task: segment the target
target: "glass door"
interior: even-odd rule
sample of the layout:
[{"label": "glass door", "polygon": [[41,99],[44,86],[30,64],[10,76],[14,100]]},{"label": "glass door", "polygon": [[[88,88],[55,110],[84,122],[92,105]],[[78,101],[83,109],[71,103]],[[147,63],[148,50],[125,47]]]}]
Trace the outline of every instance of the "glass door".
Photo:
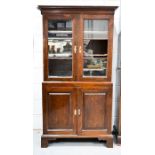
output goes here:
[{"label": "glass door", "polygon": [[46,57],[48,57],[47,64],[46,63],[47,70],[47,72],[45,68],[47,79],[48,80],[73,80],[74,78],[74,69],[73,62],[74,56],[72,48],[74,46],[73,29],[73,19],[68,17],[67,18],[61,17],[55,17],[48,19],[47,27],[48,31],[47,37],[48,42],[46,43],[48,44],[47,51],[48,51]]},{"label": "glass door", "polygon": [[92,16],[86,15],[88,16],[83,16],[81,21],[82,23],[82,30],[81,47],[78,47],[82,49],[81,55],[82,63],[81,79],[84,80],[94,79],[99,80],[106,80],[108,79],[108,75],[111,75],[107,72],[110,70],[111,58],[111,48],[110,50],[111,43],[110,45],[111,39],[111,32],[109,32],[109,19],[101,16],[101,15]]}]

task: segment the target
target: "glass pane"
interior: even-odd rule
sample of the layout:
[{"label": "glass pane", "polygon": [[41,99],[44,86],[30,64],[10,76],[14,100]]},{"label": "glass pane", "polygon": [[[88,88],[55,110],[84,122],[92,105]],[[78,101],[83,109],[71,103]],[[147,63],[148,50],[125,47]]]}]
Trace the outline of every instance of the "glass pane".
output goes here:
[{"label": "glass pane", "polygon": [[106,20],[84,20],[84,53],[83,75],[86,76],[106,76],[107,66],[107,58],[108,36],[108,21]]},{"label": "glass pane", "polygon": [[72,76],[72,24],[71,20],[49,20],[48,25],[48,59],[49,73],[49,77],[57,77]]}]

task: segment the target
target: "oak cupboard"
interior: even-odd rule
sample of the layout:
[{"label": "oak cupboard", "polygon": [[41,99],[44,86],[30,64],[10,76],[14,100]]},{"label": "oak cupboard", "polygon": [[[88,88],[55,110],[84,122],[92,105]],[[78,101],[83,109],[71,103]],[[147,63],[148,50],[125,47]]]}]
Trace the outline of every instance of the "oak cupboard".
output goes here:
[{"label": "oak cupboard", "polygon": [[117,7],[111,6],[37,6],[41,11],[43,19],[43,52],[44,74],[44,80],[42,84],[42,94],[43,99],[42,103],[43,113],[43,134],[41,138],[41,147],[47,147],[49,141],[58,139],[59,138],[97,138],[100,140],[105,140],[107,143],[107,147],[113,147],[113,138],[111,134],[112,118],[112,87],[111,76],[112,72],[113,26],[114,12]]}]

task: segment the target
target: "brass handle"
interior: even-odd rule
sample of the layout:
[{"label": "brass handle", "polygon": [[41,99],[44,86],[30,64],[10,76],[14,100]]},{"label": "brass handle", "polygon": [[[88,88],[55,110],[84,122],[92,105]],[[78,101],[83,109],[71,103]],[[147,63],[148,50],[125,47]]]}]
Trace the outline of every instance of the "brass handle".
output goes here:
[{"label": "brass handle", "polygon": [[77,115],[77,110],[75,108],[74,113],[74,115]]},{"label": "brass handle", "polygon": [[82,51],[82,47],[80,45],[79,49],[79,53],[83,52]]},{"label": "brass handle", "polygon": [[74,115],[78,115],[76,114],[80,115],[81,113],[80,109],[76,110],[75,108],[74,113]]},{"label": "brass handle", "polygon": [[76,55],[77,50],[77,46],[74,46],[74,52]]},{"label": "brass handle", "polygon": [[78,115],[82,114],[81,113],[80,109],[78,109]]}]

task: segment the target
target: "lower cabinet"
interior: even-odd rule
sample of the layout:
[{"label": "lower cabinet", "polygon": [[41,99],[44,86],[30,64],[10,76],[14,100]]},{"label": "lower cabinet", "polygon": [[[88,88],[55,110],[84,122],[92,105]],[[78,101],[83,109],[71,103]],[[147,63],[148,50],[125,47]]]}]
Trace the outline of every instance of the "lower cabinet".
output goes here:
[{"label": "lower cabinet", "polygon": [[69,83],[43,83],[43,133],[41,143],[42,147],[48,147],[48,140],[54,140],[58,138],[97,138],[100,140],[107,140],[107,147],[112,147],[113,141],[111,133],[111,126],[112,104],[112,83],[102,84],[96,83],[96,85],[91,83],[85,83],[71,82]]}]

